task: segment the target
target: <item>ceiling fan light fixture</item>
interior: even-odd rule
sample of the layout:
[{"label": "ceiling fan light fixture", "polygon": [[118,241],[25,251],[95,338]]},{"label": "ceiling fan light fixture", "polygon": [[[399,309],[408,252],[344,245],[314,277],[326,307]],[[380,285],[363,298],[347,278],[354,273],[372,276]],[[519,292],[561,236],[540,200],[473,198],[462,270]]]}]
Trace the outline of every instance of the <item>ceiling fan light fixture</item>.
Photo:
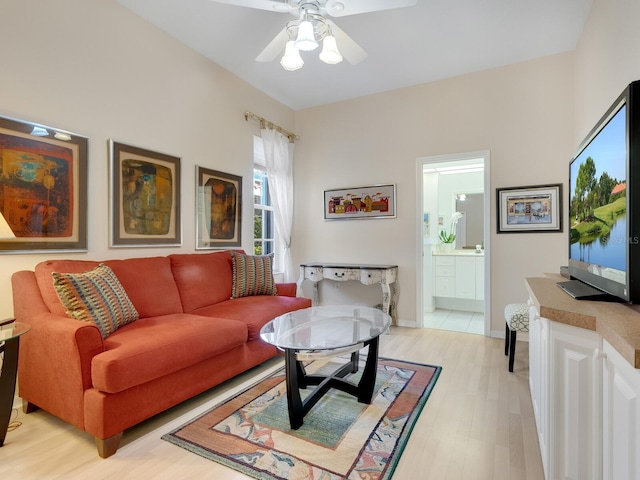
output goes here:
[{"label": "ceiling fan light fixture", "polygon": [[331,64],[336,64],[341,62],[343,58],[338,49],[335,37],[331,33],[324,38],[323,43],[323,47],[319,57],[324,63]]},{"label": "ceiling fan light fixture", "polygon": [[311,21],[304,19],[300,24],[298,29],[298,33],[297,37],[295,41],[295,46],[298,50],[307,51],[311,51],[315,49],[319,46],[317,41],[315,37],[314,26]]},{"label": "ceiling fan light fixture", "polygon": [[295,42],[290,40],[286,44],[285,53],[280,62],[281,66],[288,71],[294,71],[300,69],[304,64],[304,62],[300,55],[299,51],[294,44]]}]

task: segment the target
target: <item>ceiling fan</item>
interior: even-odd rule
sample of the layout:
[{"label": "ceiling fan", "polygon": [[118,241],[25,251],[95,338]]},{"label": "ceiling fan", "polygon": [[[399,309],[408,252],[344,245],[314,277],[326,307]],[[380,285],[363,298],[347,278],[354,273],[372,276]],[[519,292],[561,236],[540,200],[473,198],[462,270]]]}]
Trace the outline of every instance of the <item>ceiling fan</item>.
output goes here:
[{"label": "ceiling fan", "polygon": [[217,2],[257,9],[291,14],[295,17],[276,36],[256,58],[257,62],[272,62],[281,52],[285,52],[280,63],[287,70],[296,70],[304,64],[299,51],[309,51],[318,47],[320,40],[324,44],[319,58],[326,63],[332,64],[339,63],[344,58],[354,65],[367,58],[367,53],[352,39],[332,21],[325,16],[338,17],[411,6],[416,4],[418,0],[212,0]]}]

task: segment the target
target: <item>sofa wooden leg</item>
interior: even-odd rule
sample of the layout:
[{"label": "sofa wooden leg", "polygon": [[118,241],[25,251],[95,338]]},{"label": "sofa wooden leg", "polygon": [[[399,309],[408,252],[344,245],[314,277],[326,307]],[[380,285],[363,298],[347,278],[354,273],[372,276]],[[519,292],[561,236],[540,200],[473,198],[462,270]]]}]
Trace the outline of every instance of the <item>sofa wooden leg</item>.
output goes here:
[{"label": "sofa wooden leg", "polygon": [[28,414],[33,412],[39,409],[39,407],[32,403],[25,401],[22,402],[22,407],[23,413]]},{"label": "sofa wooden leg", "polygon": [[100,458],[107,458],[112,455],[115,454],[120,444],[121,440],[123,436],[123,432],[119,433],[106,439],[102,439],[95,437],[96,444]]}]

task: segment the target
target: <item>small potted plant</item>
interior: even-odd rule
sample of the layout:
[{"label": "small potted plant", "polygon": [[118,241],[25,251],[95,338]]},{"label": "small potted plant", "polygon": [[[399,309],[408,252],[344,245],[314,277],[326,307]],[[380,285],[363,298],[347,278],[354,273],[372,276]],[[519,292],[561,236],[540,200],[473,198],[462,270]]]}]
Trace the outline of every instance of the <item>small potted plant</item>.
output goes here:
[{"label": "small potted plant", "polygon": [[456,226],[459,220],[463,215],[463,214],[459,212],[455,212],[452,216],[451,221],[449,232],[443,230],[439,232],[439,237],[444,248],[444,250],[449,250],[453,249],[454,243],[456,238],[455,229],[456,231]]}]

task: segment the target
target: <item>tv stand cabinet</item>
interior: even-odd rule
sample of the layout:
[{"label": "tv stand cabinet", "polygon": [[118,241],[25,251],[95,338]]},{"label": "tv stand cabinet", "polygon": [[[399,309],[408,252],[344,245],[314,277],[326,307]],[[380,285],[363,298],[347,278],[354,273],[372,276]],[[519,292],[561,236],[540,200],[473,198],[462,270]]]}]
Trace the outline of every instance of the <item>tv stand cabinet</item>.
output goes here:
[{"label": "tv stand cabinet", "polygon": [[640,399],[640,310],[638,306],[606,302],[574,300],[555,284],[563,278],[555,274],[544,278],[528,278],[526,281],[530,296],[529,373],[531,396],[545,474],[546,478],[623,480],[640,478]]}]

